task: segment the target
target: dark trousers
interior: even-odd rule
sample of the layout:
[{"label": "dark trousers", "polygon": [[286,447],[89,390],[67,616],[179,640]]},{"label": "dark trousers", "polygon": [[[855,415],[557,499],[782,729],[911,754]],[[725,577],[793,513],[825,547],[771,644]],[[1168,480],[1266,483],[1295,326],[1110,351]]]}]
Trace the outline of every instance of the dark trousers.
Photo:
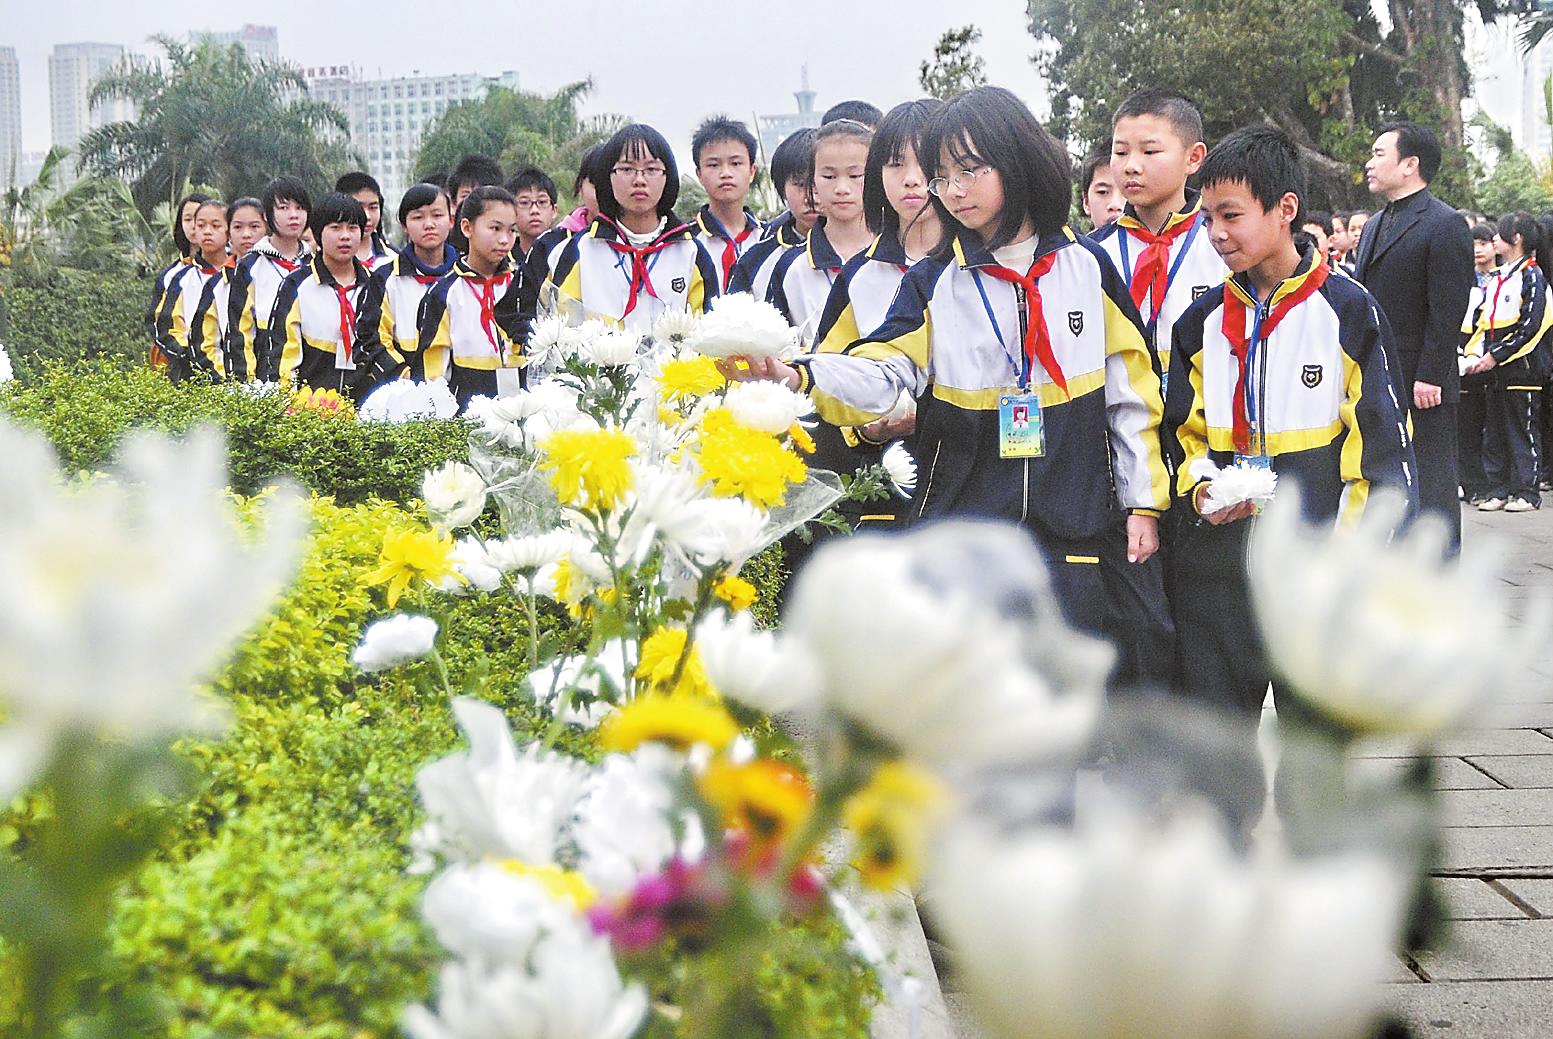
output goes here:
[{"label": "dark trousers", "polygon": [[1112,676],[1112,686],[1119,689],[1168,689],[1174,669],[1175,631],[1165,590],[1165,537],[1168,523],[1160,523],[1161,550],[1143,564],[1127,561],[1126,517],[1122,514],[1107,531],[1100,545],[1100,570],[1106,604],[1105,634],[1117,649],[1118,661]]},{"label": "dark trousers", "polygon": [[1483,461],[1490,497],[1506,498],[1513,497],[1540,504],[1541,497],[1537,485],[1542,449],[1540,406],[1542,394],[1540,388],[1532,389],[1529,383],[1517,383],[1508,387],[1498,388],[1489,394],[1486,421]]},{"label": "dark trousers", "polygon": [[1475,378],[1469,375],[1464,380],[1458,407],[1458,468],[1460,485],[1468,500],[1485,497],[1489,487],[1483,464],[1483,446],[1489,394],[1491,389],[1487,379],[1479,376],[1476,383],[1469,386],[1466,381]]},{"label": "dark trousers", "polygon": [[1545,382],[1540,396],[1541,442],[1544,446],[1541,456],[1538,476],[1539,484],[1553,482],[1553,463],[1547,455],[1546,445],[1553,442],[1553,395],[1548,392],[1549,386],[1553,386],[1553,382]]},{"label": "dark trousers", "polygon": [[1032,531],[1038,546],[1047,562],[1052,581],[1053,591],[1068,623],[1081,631],[1099,637],[1105,637],[1107,613],[1105,588],[1101,573],[1102,538],[1082,542],[1060,541]]},{"label": "dark trousers", "polygon": [[1418,471],[1420,515],[1432,513],[1444,521],[1448,534],[1447,554],[1453,556],[1459,553],[1461,538],[1461,511],[1459,502],[1458,457],[1458,404],[1450,403],[1423,410],[1411,409],[1414,448]]}]

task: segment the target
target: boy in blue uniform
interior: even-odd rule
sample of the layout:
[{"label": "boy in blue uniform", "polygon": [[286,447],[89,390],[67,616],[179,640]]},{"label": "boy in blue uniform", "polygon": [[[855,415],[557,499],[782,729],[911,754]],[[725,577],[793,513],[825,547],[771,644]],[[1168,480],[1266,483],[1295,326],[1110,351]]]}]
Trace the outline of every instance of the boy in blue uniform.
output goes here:
[{"label": "boy in blue uniform", "polygon": [[697,179],[706,191],[709,201],[695,216],[696,237],[712,258],[719,271],[721,291],[726,291],[731,273],[740,256],[760,240],[764,227],[744,205],[757,170],[755,137],[743,123],[720,116],[704,121],[692,137],[692,151]]}]

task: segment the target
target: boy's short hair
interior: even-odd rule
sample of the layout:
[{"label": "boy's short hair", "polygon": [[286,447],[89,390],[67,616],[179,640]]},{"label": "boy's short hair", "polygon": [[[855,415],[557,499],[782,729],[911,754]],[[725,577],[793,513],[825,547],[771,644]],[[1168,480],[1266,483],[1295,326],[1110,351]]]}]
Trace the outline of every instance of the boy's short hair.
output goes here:
[{"label": "boy's short hair", "polygon": [[1476,241],[1492,242],[1497,232],[1495,227],[1491,224],[1487,222],[1480,222],[1473,226],[1471,230],[1471,236]]},{"label": "boy's short hair", "polygon": [[828,108],[821,118],[821,126],[842,119],[846,119],[861,123],[876,130],[883,117],[883,111],[876,106],[865,101],[853,99],[840,102]]},{"label": "boy's short hair", "polygon": [[1341,220],[1345,228],[1348,221],[1352,214],[1352,211],[1342,210],[1332,212],[1328,226],[1331,226],[1331,221]]},{"label": "boy's short hair", "polygon": [[[1237,130],[1227,136],[1208,153],[1199,173],[1200,185],[1205,189],[1220,183],[1244,183],[1265,212],[1275,207],[1285,194],[1293,193],[1303,206],[1306,187],[1305,171],[1296,144],[1286,132],[1271,126],[1252,126]],[[1296,228],[1307,222],[1298,210],[1294,224]]]},{"label": "boy's short hair", "polygon": [[757,143],[753,134],[743,122],[733,120],[724,115],[709,117],[694,132],[691,142],[693,165],[699,166],[701,154],[704,148],[711,144],[724,141],[732,141],[746,147],[752,166],[757,162]]},{"label": "boy's short hair", "polygon": [[427,173],[420,179],[419,183],[426,183],[435,185],[446,190],[449,178],[449,174],[447,170],[443,169],[437,169]]},{"label": "boy's short hair", "polygon": [[378,196],[380,206],[383,201],[383,193],[377,181],[369,174],[364,171],[352,171],[342,175],[336,180],[334,191],[352,196],[364,190],[369,190]]},{"label": "boy's short hair", "polygon": [[465,187],[477,187],[501,184],[504,178],[503,170],[497,161],[487,156],[475,154],[466,154],[459,161],[449,176],[447,187],[450,195],[456,196],[459,190]]},{"label": "boy's short hair", "polygon": [[1417,123],[1403,120],[1391,122],[1382,126],[1378,137],[1394,131],[1397,136],[1397,149],[1399,160],[1416,156],[1419,161],[1419,173],[1425,184],[1431,183],[1439,171],[1442,161],[1442,153],[1438,138],[1431,130]]},{"label": "boy's short hair", "polygon": [[1347,220],[1351,221],[1354,216],[1361,216],[1368,220],[1373,214],[1369,211],[1359,209],[1347,213]]},{"label": "boy's short hair", "polygon": [[515,197],[522,191],[538,189],[548,195],[552,205],[557,204],[559,198],[557,187],[553,178],[535,166],[529,165],[519,169],[507,180],[505,187]]},{"label": "boy's short hair", "polygon": [[259,199],[251,196],[244,196],[236,199],[227,207],[227,218],[229,225],[239,208],[254,208],[263,214],[264,208]]},{"label": "boy's short hair", "polygon": [[397,212],[399,225],[403,228],[410,213],[425,206],[432,204],[440,197],[447,200],[451,216],[451,199],[445,189],[439,185],[423,182],[411,186],[402,197]]},{"label": "boy's short hair", "polygon": [[[592,183],[596,190],[600,182],[600,176],[594,168],[596,162],[603,149],[603,142],[588,147],[579,158],[578,170],[573,182],[572,193],[573,197],[579,196],[584,182]],[[607,172],[603,177],[607,179]]]},{"label": "boy's short hair", "polygon": [[1201,112],[1193,102],[1179,92],[1155,88],[1146,88],[1135,92],[1119,105],[1113,117],[1113,130],[1122,119],[1143,116],[1154,116],[1165,120],[1188,148],[1204,140],[1204,127]]},{"label": "boy's short hair", "polygon": [[516,208],[516,203],[512,194],[499,185],[481,185],[474,188],[459,208],[459,219],[475,222],[490,205],[501,203],[509,204]]},{"label": "boy's short hair", "polygon": [[295,176],[283,175],[270,180],[261,191],[261,205],[269,231],[273,233],[275,229],[274,213],[276,205],[283,201],[294,202],[310,213],[313,207],[310,194],[301,180]]},{"label": "boy's short hair", "polygon": [[1078,188],[1081,198],[1087,194],[1098,171],[1101,167],[1108,167],[1111,161],[1110,151],[1097,151],[1090,154],[1081,164]]},{"label": "boy's short hair", "polygon": [[356,224],[366,235],[367,219],[363,205],[354,198],[352,193],[337,190],[324,195],[309,213],[308,226],[321,248],[324,228],[332,224]]},{"label": "boy's short hair", "polygon": [[807,127],[793,132],[781,142],[771,156],[770,173],[774,185],[779,193],[783,191],[787,183],[793,179],[807,184],[808,171],[812,163],[815,136],[817,132],[815,128]]},{"label": "boy's short hair", "polygon": [[1320,226],[1325,234],[1330,234],[1332,214],[1322,211],[1310,211],[1303,214],[1300,222],[1301,226],[1313,224]]}]

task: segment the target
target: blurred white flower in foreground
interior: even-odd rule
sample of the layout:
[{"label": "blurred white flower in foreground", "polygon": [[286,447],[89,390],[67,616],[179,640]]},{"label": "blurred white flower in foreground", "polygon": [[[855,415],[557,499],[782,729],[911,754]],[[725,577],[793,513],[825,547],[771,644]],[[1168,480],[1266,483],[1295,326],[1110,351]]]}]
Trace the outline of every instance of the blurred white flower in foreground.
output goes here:
[{"label": "blurred white flower in foreground", "polygon": [[454,418],[458,411],[458,402],[443,380],[435,380],[423,382],[399,379],[384,384],[369,394],[359,409],[357,415],[359,421],[375,421],[398,423],[420,420]]},{"label": "blurred white flower in foreground", "polygon": [[11,382],[14,378],[14,370],[7,349],[0,343],[0,383]]},{"label": "blurred white flower in foreground", "polygon": [[522,962],[547,932],[565,927],[576,914],[576,907],[549,894],[540,882],[496,861],[451,864],[428,884],[422,902],[422,916],[444,947],[458,956]]},{"label": "blurred white flower in foreground", "polygon": [[450,461],[424,475],[421,487],[422,498],[434,524],[444,530],[458,529],[475,521],[484,510],[487,496],[486,485],[477,472],[467,464],[455,461]]},{"label": "blurred white flower in foreground", "polygon": [[724,404],[739,423],[750,428],[773,435],[785,434],[799,419],[814,409],[807,395],[793,391],[781,383],[766,381],[745,383],[735,383],[726,390]]},{"label": "blurred white flower in foreground", "polygon": [[1075,754],[1088,739],[1099,712],[1112,653],[1106,644],[1070,628],[1061,616],[1042,558],[1027,533],[1011,525],[960,521],[940,524],[906,535],[860,535],[831,542],[816,554],[797,579],[785,639],[807,650],[819,668],[823,702],[914,756],[939,763],[1026,760]]},{"label": "blurred white flower in foreground", "polygon": [[373,672],[392,668],[427,655],[434,648],[438,627],[436,621],[428,617],[404,614],[398,614],[372,623],[365,629],[361,641],[353,652],[352,659],[363,671]]},{"label": "blurred white flower in foreground", "polygon": [[273,492],[250,538],[237,530],[227,490],[223,444],[218,433],[201,429],[180,442],[157,436],[134,434],[124,442],[119,476],[67,485],[44,438],[0,423],[0,630],[0,802],[10,795],[46,757],[54,739],[71,730],[135,740],[172,733],[218,730],[227,716],[221,705],[194,689],[270,604],[292,574],[304,531],[305,511],[298,496],[289,490]]},{"label": "blurred white flower in foreground", "polygon": [[1278,856],[1248,860],[1236,857],[1215,822],[1200,816],[1182,817],[1157,828],[1126,816],[1093,819],[1077,832],[1051,829],[999,834],[977,823],[965,823],[943,832],[927,891],[981,1022],[994,1039],[1354,1039],[1367,1033],[1380,1001],[1401,924],[1406,878],[1376,858],[1356,854],[1302,862]]},{"label": "blurred white flower in foreground", "polygon": [[687,343],[688,348],[704,356],[718,358],[734,356],[787,358],[794,354],[798,341],[797,332],[773,305],[757,300],[750,293],[735,293],[717,297],[712,304],[711,310],[702,317],[698,327]]},{"label": "blurred white flower in foreground", "polygon": [[717,613],[709,614],[696,628],[696,649],[704,670],[713,687],[723,696],[766,714],[776,714],[812,706],[819,684],[818,669],[805,648],[790,641],[783,642],[774,632],[756,629],[752,615],[742,611],[729,619]]},{"label": "blurred white flower in foreground", "polygon": [[533,744],[518,751],[502,711],[493,706],[463,696],[453,699],[452,710],[469,742],[469,750],[456,752],[421,768],[415,780],[429,819],[413,839],[420,860],[435,852],[458,861],[490,856],[539,865],[554,863],[558,839],[589,774],[585,764]]},{"label": "blurred white flower in foreground", "polygon": [[1476,708],[1523,673],[1526,660],[1548,637],[1548,602],[1532,603],[1531,615],[1520,625],[1510,619],[1494,553],[1478,549],[1456,562],[1441,564],[1442,531],[1425,521],[1390,542],[1387,535],[1401,517],[1401,503],[1379,496],[1367,506],[1365,521],[1356,528],[1313,527],[1302,524],[1293,494],[1284,496],[1264,513],[1252,538],[1250,560],[1253,600],[1273,666],[1306,701],[1345,725],[1374,732],[1428,735],[1463,722]]},{"label": "blurred white flower in foreground", "polygon": [[[670,814],[674,807],[674,793],[671,786],[684,763],[666,747],[649,744],[628,755],[607,754],[596,769],[577,811],[571,832],[580,856],[579,869],[599,893],[609,898],[627,895],[644,875],[658,871],[678,849]],[[682,816],[687,842],[698,856],[703,845],[697,816],[687,809]]]},{"label": "blurred white flower in foreground", "polygon": [[[594,656],[564,656],[540,666],[524,679],[523,690],[538,705],[553,715],[561,698],[569,696],[569,701],[559,712],[561,722],[591,729],[597,727],[614,708],[614,702],[624,695],[627,686],[621,640],[617,638],[605,642]],[[592,702],[582,703],[576,699],[576,693],[583,693]]]}]

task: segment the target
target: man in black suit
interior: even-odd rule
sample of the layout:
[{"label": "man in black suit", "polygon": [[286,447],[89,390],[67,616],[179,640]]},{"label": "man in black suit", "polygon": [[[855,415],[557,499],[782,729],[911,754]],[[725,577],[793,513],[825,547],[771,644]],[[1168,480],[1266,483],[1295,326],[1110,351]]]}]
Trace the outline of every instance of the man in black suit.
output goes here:
[{"label": "man in black suit", "polygon": [[1392,329],[1397,354],[1393,372],[1400,400],[1409,405],[1418,467],[1421,510],[1438,514],[1448,525],[1451,555],[1459,552],[1461,528],[1457,467],[1457,408],[1460,386],[1457,352],[1460,327],[1474,281],[1471,233],[1459,213],[1431,195],[1427,186],[1441,167],[1441,148],[1433,132],[1410,121],[1385,125],[1375,142],[1365,172],[1370,191],[1389,200],[1385,208],[1366,223],[1357,250],[1354,275],[1376,298]]}]

